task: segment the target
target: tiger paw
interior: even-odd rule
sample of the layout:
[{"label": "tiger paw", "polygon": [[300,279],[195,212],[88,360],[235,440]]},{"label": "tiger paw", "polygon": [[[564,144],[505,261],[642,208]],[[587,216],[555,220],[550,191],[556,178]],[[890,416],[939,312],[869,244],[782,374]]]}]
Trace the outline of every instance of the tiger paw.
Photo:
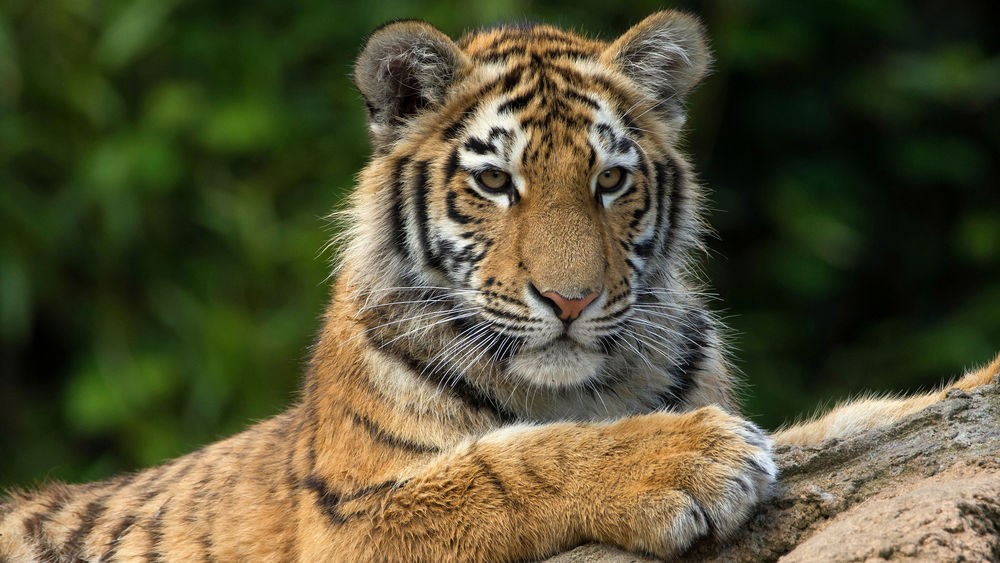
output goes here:
[{"label": "tiger paw", "polygon": [[710,535],[720,539],[728,538],[740,529],[754,512],[758,503],[767,497],[768,487],[776,479],[777,471],[771,452],[771,440],[765,432],[746,420],[730,415],[714,406],[680,415],[662,413],[631,418],[616,424],[624,434],[638,435],[622,463],[626,467],[616,499],[609,500],[629,515],[629,520],[621,530],[623,536],[612,540],[624,547],[656,554],[662,557],[676,556],[702,537]]}]

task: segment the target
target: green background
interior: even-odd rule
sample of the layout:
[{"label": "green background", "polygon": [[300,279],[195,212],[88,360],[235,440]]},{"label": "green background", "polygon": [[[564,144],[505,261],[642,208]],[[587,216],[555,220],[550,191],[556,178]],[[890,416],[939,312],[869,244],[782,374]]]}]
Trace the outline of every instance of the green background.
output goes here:
[{"label": "green background", "polygon": [[[324,215],[342,202],[367,154],[362,105],[349,80],[352,61],[368,30],[391,18],[420,17],[451,33],[501,20],[531,19],[611,38],[661,5],[640,0],[623,8],[608,0],[462,2],[213,1],[0,0],[0,487],[52,479],[86,480],[161,462],[279,411],[293,399],[327,295],[330,256],[320,251],[333,232]],[[714,195],[710,220],[717,229],[705,273],[720,298],[716,304],[732,327],[739,365],[747,375],[746,411],[769,427],[864,390],[924,389],[1000,351],[1000,54],[996,2],[746,0],[676,3],[704,17],[717,57],[714,73],[691,100],[687,149]]]}]

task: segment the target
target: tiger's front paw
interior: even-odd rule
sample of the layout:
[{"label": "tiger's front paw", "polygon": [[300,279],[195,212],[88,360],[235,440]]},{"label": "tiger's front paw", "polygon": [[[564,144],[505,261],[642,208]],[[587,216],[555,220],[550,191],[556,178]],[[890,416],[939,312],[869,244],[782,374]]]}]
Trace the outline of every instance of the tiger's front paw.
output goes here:
[{"label": "tiger's front paw", "polygon": [[712,406],[685,414],[652,414],[621,421],[622,430],[642,435],[628,459],[630,481],[623,481],[624,499],[634,501],[631,512],[633,520],[623,546],[653,553],[663,557],[676,556],[706,534],[725,539],[738,531],[754,512],[757,504],[767,496],[768,487],[777,476],[769,435],[751,423]]}]

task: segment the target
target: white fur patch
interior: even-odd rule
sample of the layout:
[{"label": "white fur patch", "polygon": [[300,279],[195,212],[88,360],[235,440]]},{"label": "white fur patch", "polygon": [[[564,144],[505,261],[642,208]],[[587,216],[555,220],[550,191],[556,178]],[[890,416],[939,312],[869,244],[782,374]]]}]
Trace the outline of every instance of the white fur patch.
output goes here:
[{"label": "white fur patch", "polygon": [[508,368],[508,372],[538,386],[552,388],[579,386],[597,377],[606,361],[603,354],[586,350],[579,345],[565,339],[560,339],[540,349],[523,351],[511,358]]}]

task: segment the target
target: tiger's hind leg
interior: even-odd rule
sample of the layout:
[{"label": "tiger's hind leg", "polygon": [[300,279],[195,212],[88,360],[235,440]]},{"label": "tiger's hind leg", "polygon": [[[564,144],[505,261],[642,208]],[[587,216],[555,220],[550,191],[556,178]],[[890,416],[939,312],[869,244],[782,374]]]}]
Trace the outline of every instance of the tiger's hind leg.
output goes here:
[{"label": "tiger's hind leg", "polygon": [[989,383],[1000,374],[1000,354],[991,363],[983,367],[969,371],[957,381],[938,391],[904,398],[861,399],[842,405],[815,419],[780,430],[773,435],[776,444],[806,445],[817,444],[829,438],[845,438],[864,431],[889,424],[944,399],[949,390],[956,388],[965,391],[970,391],[978,387]]}]

